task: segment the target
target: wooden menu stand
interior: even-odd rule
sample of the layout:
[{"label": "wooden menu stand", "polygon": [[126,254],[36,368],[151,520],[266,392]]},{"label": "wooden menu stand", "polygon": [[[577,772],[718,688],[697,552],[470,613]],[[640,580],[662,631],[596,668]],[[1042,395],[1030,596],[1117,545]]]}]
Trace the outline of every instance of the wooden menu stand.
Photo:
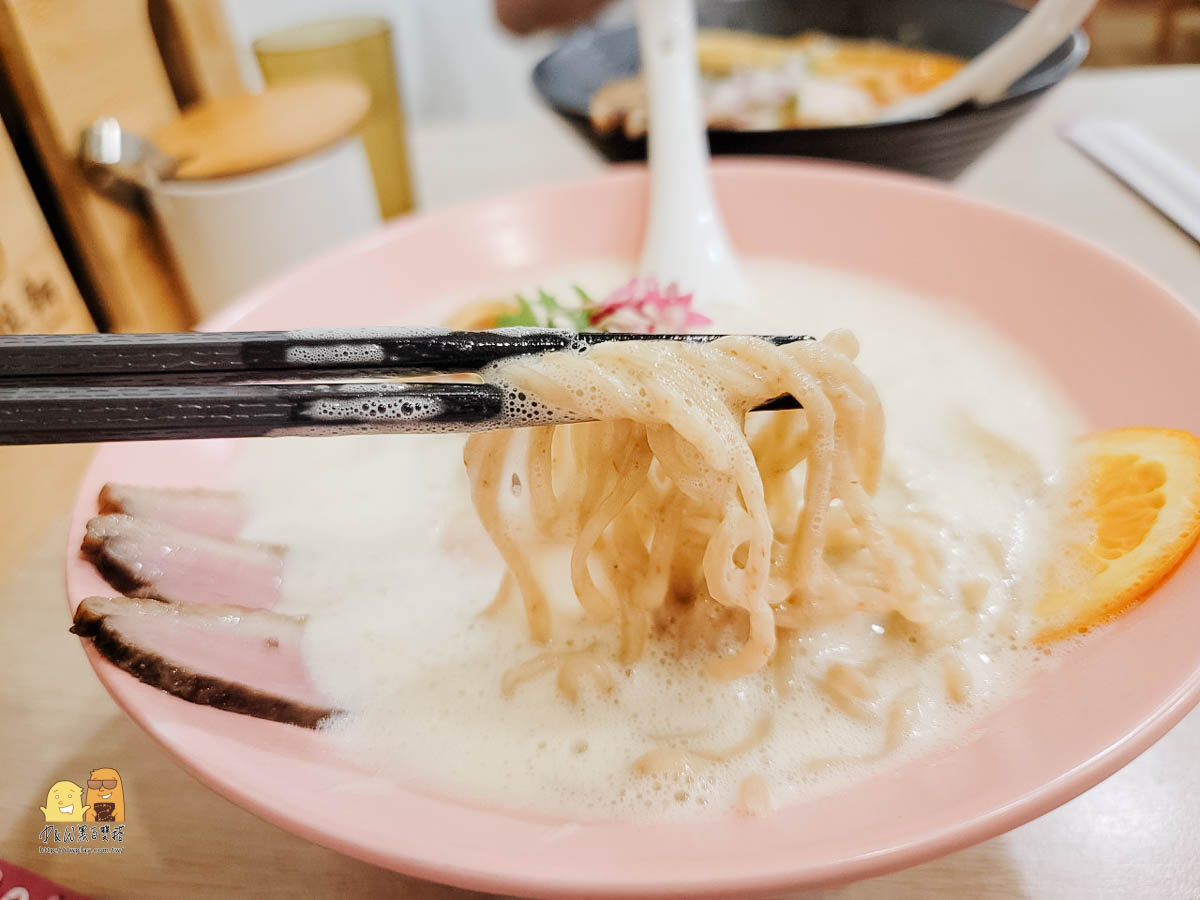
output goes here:
[{"label": "wooden menu stand", "polygon": [[163,67],[150,25],[145,0],[0,0],[0,55],[18,107],[82,261],[88,283],[81,288],[95,299],[112,331],[181,331],[193,324],[192,306],[148,217],[139,210],[127,208],[99,194],[85,180],[76,159],[80,131],[100,116],[115,116],[131,131],[151,135],[178,116],[178,109]]}]

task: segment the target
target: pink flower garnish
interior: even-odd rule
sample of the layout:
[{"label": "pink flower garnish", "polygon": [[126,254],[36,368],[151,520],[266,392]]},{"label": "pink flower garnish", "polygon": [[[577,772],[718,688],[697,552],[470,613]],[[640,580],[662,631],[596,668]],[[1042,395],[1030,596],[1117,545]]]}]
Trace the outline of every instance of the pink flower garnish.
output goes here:
[{"label": "pink flower garnish", "polygon": [[639,278],[635,277],[607,297],[590,315],[590,324],[608,331],[635,333],[686,333],[694,328],[711,325],[712,319],[692,309],[693,293],[681,294],[676,283],[672,283],[664,290],[660,290],[657,280],[651,277]]}]

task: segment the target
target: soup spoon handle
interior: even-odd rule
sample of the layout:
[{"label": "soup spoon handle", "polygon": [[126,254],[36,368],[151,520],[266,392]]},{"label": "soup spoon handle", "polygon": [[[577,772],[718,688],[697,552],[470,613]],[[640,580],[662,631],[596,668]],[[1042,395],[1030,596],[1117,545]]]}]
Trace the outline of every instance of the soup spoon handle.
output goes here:
[{"label": "soup spoon handle", "polygon": [[930,90],[889,107],[880,118],[884,121],[896,121],[930,117],[969,101],[990,102],[999,99],[1010,86],[1050,53],[1070,32],[1082,23],[1098,0],[1040,0],[1011,31],[975,58],[955,76]]},{"label": "soup spoon handle", "polygon": [[745,303],[745,286],[711,187],[706,127],[701,103],[696,47],[696,16],[693,0],[637,0],[638,27],[643,69],[647,84],[649,113],[648,154],[651,182],[651,196],[640,268],[643,274],[694,292],[699,306],[738,305]]}]

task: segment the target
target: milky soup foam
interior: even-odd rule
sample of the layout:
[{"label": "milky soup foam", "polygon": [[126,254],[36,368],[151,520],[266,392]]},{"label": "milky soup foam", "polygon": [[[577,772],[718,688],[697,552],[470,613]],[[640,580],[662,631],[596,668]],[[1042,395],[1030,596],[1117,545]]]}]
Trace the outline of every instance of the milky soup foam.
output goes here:
[{"label": "milky soup foam", "polygon": [[[288,545],[282,611],[309,614],[305,651],[318,684],[348,715],[330,728],[331,737],[387,774],[457,796],[552,814],[665,821],[727,814],[740,805],[761,808],[831,789],[957,737],[1016,688],[1040,654],[1029,646],[1031,609],[1053,532],[1069,442],[1084,430],[1082,418],[1026,357],[978,323],[888,285],[817,267],[758,260],[745,266],[757,301],[753,314],[727,316],[715,324],[720,331],[817,335],[848,327],[860,340],[858,364],[879,390],[887,417],[884,479],[875,501],[882,517],[918,516],[936,532],[945,583],[956,585],[953,621],[932,647],[891,622],[856,616],[802,635],[791,646],[788,663],[724,684],[706,676],[706,657],[681,659],[655,645],[634,665],[614,667],[615,685],[609,694],[587,689],[575,704],[561,696],[553,671],[524,681],[504,697],[500,685],[506,672],[544,651],[532,643],[518,602],[484,617],[504,568],[473,510],[462,458],[462,435],[367,436],[246,442],[240,482],[254,512],[246,536]],[[586,622],[565,578],[553,599],[557,647],[610,651],[614,630]],[[567,297],[574,281],[600,296],[629,277],[626,265],[592,263],[530,281]],[[869,674],[869,689],[854,716],[832,699],[828,682],[837,665]],[[694,763],[679,777],[638,773],[632,762],[663,746],[689,750]]]}]

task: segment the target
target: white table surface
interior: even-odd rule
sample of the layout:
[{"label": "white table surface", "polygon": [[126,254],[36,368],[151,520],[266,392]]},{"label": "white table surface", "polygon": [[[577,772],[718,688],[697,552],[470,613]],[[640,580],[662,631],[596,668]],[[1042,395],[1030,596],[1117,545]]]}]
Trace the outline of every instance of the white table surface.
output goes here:
[{"label": "white table surface", "polygon": [[[199,785],[120,713],[98,684],[74,641],[65,640],[61,572],[67,505],[86,455],[73,447],[41,456],[55,471],[28,517],[0,532],[0,660],[5,661],[0,683],[0,856],[95,897],[208,897],[244,893],[263,897],[388,896],[450,898],[468,894],[409,879],[335,854],[265,824]],[[1095,897],[1200,898],[1200,718],[1194,712],[1147,753],[1105,782],[1045,817],[975,847],[896,874],[808,896],[826,898],[1090,898]],[[1200,253],[1197,246],[1054,135],[1055,125],[1066,117],[1100,112],[1134,119],[1191,160],[1200,162],[1200,66],[1142,71],[1084,72],[1073,77],[959,180],[959,189],[1060,223],[1126,255],[1200,307]],[[593,173],[602,165],[567,128],[548,115],[515,122],[425,130],[412,136],[419,194],[424,208],[438,207],[536,183]],[[35,843],[46,786],[88,766],[114,765],[127,781],[131,838],[124,858],[39,857]]]}]

